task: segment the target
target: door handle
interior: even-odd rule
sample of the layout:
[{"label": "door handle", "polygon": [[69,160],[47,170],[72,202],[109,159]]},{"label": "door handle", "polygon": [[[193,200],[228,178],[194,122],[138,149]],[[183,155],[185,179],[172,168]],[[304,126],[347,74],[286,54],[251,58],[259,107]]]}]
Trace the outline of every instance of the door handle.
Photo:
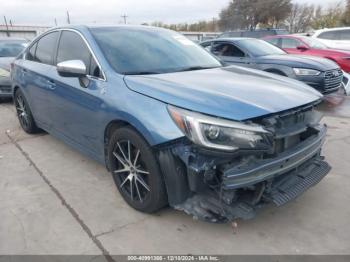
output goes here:
[{"label": "door handle", "polygon": [[54,80],[47,80],[48,88],[53,90],[54,89],[56,88],[56,84]]}]

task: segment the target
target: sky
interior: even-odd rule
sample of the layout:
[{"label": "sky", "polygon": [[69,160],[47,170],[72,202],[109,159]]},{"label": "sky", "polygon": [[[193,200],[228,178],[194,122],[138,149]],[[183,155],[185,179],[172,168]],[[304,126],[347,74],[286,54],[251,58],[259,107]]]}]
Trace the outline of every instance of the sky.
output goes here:
[{"label": "sky", "polygon": [[[66,11],[69,11],[71,22],[76,24],[93,23],[123,23],[122,15],[127,14],[127,23],[134,24],[139,24],[147,22],[160,21],[167,23],[195,22],[201,20],[208,20],[218,16],[219,11],[226,6],[230,0],[131,0],[0,0],[0,24],[4,24],[2,16],[6,16],[7,20],[11,20],[14,25],[20,24],[55,26],[55,18],[58,24],[66,24]],[[301,3],[306,3],[321,4],[326,7],[337,3],[344,0],[294,0],[294,2]]]}]

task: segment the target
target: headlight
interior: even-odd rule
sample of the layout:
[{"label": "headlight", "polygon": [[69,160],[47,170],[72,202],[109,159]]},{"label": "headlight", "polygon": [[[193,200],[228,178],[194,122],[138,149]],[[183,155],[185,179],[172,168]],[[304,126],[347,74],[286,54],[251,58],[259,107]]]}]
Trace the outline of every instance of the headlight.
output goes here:
[{"label": "headlight", "polygon": [[316,76],[320,74],[321,72],[317,70],[311,69],[295,68],[293,68],[294,71],[296,75],[303,76]]},{"label": "headlight", "polygon": [[9,77],[10,76],[10,72],[9,71],[2,68],[0,68],[0,77]]},{"label": "headlight", "polygon": [[168,110],[172,118],[176,124],[189,139],[196,144],[206,147],[221,150],[232,151],[240,149],[246,149],[267,150],[271,148],[272,144],[272,134],[261,126],[253,124],[246,124],[238,122],[221,119],[182,109],[172,106],[168,106]]}]

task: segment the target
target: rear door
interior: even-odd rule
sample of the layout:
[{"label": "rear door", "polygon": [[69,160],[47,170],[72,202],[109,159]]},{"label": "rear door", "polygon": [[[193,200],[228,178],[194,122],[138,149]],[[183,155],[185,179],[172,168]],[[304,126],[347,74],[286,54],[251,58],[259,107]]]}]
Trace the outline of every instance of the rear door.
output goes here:
[{"label": "rear door", "polygon": [[243,66],[250,64],[251,60],[248,54],[247,54],[238,47],[233,44],[233,43],[221,41],[217,41],[219,42],[214,42],[212,45],[211,52],[221,60],[224,64],[228,65],[233,64]]},{"label": "rear door", "polygon": [[95,58],[92,54],[86,43],[80,34],[77,31],[63,30],[60,37],[57,51],[56,64],[64,61],[73,60],[79,60],[83,61],[87,69],[87,76],[83,78],[71,77],[62,77],[55,70],[53,79],[55,83],[55,88],[52,92],[50,104],[52,117],[54,124],[54,129],[62,135],[79,144],[89,151],[96,152],[102,141],[97,141],[98,134],[96,133],[101,129],[96,128],[102,120],[100,112],[103,105],[103,89],[105,85],[104,78]]},{"label": "rear door", "polygon": [[42,37],[29,48],[21,65],[22,82],[25,95],[30,105],[34,117],[40,126],[47,129],[51,129],[51,117],[49,113],[49,96],[53,87],[52,74],[55,70],[53,63],[54,51],[56,47],[58,38],[59,32],[55,31],[47,34]]}]

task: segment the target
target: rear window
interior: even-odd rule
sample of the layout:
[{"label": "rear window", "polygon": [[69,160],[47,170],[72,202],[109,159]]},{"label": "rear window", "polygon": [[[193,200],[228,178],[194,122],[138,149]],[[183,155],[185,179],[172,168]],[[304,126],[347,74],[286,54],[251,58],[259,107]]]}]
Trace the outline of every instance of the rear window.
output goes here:
[{"label": "rear window", "polygon": [[350,30],[343,30],[340,34],[340,40],[350,40]]},{"label": "rear window", "polygon": [[319,35],[318,38],[329,40],[339,40],[340,32],[341,31],[331,31],[327,32],[324,32]]},{"label": "rear window", "polygon": [[0,57],[16,57],[26,46],[26,42],[24,41],[0,41]]}]

